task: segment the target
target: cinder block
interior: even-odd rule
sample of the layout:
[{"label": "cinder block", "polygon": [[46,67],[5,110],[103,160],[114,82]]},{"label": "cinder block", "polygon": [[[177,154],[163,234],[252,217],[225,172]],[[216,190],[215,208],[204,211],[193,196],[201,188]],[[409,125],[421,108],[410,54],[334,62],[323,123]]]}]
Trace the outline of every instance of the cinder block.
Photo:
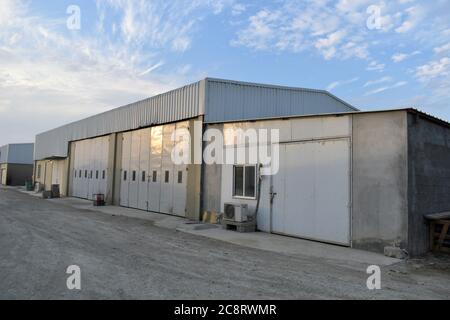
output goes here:
[{"label": "cinder block", "polygon": [[407,254],[406,250],[399,248],[401,247],[388,246],[386,247],[384,247],[384,255],[390,257],[400,259],[406,259],[408,256],[408,252]]}]

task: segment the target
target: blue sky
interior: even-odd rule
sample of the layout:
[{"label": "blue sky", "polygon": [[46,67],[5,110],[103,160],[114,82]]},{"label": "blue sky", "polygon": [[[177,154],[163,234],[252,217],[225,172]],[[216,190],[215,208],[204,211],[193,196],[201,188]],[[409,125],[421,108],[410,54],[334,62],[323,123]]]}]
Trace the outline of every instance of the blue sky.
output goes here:
[{"label": "blue sky", "polygon": [[[409,107],[415,107],[446,120],[450,121],[450,0],[419,1],[415,0],[382,1],[360,0],[272,1],[214,0],[168,1],[122,0],[74,1],[0,0],[0,143],[33,141],[35,134],[78,119],[166,91],[208,76],[246,81],[325,89],[363,110]],[[73,16],[66,11],[72,4],[80,9],[80,29],[70,30],[66,21]]]}]

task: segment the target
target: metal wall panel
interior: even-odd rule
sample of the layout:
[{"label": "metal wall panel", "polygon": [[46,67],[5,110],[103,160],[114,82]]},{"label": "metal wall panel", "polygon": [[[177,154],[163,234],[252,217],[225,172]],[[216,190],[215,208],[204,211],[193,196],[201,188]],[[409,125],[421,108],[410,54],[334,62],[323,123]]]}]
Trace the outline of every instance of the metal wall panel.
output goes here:
[{"label": "metal wall panel", "polygon": [[205,115],[205,123],[223,122],[275,118],[316,114],[350,112],[358,110],[326,91],[265,85],[208,78],[169,92],[119,108],[42,133],[36,136],[35,160],[39,160],[54,157],[66,157],[68,152],[68,142],[101,136],[116,132],[122,132],[160,124],[175,122]]},{"label": "metal wall panel", "polygon": [[68,151],[68,142],[101,136],[116,132],[121,132],[136,129],[143,127],[177,121],[196,117],[204,113],[204,85],[205,81],[200,81],[172,91],[97,115],[42,133],[36,136],[36,147],[34,158],[38,160],[54,157],[67,157]]},{"label": "metal wall panel", "polygon": [[0,147],[0,164],[5,164],[9,161],[7,161],[8,157],[8,145],[5,145]]},{"label": "metal wall panel", "polygon": [[270,118],[275,118],[316,114],[349,112],[358,111],[354,107],[323,90],[317,90],[276,86],[248,83],[216,79],[207,79],[206,89],[207,95],[206,100],[205,123],[209,123]]},{"label": "metal wall panel", "polygon": [[34,144],[32,143],[25,143],[23,144],[10,144],[0,147],[0,163],[21,164],[33,164],[33,160]]}]

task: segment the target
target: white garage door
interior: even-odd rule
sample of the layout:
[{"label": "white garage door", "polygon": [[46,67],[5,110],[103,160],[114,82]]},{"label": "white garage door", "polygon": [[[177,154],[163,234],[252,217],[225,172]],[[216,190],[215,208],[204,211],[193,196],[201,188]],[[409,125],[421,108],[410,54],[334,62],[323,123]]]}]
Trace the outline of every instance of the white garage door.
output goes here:
[{"label": "white garage door", "polygon": [[108,167],[109,136],[92,139],[79,141],[75,142],[74,153],[71,157],[72,164],[73,162],[72,196],[91,200],[94,198],[94,194],[103,194],[106,196],[107,191]]},{"label": "white garage door", "polygon": [[188,125],[187,121],[175,124],[172,124],[145,129],[124,133],[123,137],[122,158],[121,194],[120,203],[123,206],[144,210],[184,216],[186,215],[186,210],[187,176],[186,165],[174,165],[171,155],[174,144],[172,140],[172,134],[176,128],[186,128]]},{"label": "white garage door", "polygon": [[350,245],[350,152],[348,139],[337,139],[309,142],[284,144],[280,145],[280,172],[272,177],[272,189],[275,194],[272,206],[272,232],[321,241],[346,245]]}]

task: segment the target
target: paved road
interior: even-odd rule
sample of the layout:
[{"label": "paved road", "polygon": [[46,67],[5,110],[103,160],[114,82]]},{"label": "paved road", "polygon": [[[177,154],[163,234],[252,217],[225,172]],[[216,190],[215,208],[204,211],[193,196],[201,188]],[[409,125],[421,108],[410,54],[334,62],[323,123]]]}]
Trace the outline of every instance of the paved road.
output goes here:
[{"label": "paved road", "polygon": [[[382,290],[370,291],[366,288],[366,275],[364,265],[338,266],[324,259],[293,257],[281,254],[242,247],[154,226],[148,221],[124,217],[117,217],[89,210],[80,210],[57,203],[32,197],[12,189],[0,188],[0,299],[301,299],[324,298],[366,299],[389,298],[394,299],[433,298],[450,299],[450,272],[448,259],[417,260],[388,267],[382,270]],[[66,288],[66,268],[70,265],[78,265],[81,269],[81,291],[71,291]]]}]

